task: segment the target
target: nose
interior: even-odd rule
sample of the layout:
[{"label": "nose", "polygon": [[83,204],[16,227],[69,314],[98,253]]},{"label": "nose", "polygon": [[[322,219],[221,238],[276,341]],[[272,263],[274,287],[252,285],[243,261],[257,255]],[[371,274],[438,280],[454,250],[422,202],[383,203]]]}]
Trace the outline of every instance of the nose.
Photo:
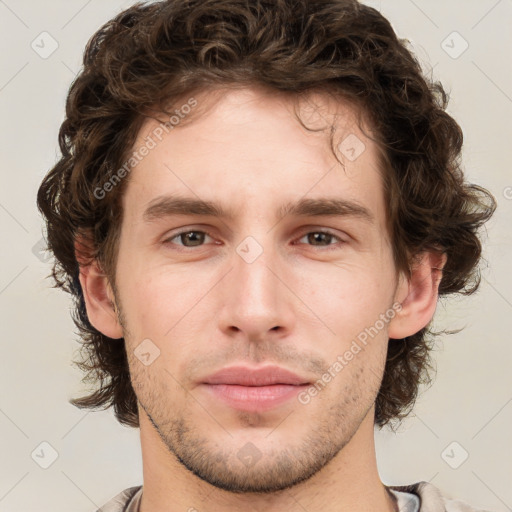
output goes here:
[{"label": "nose", "polygon": [[253,262],[243,257],[243,253],[234,253],[232,261],[233,269],[227,274],[223,292],[224,303],[219,318],[221,331],[230,336],[236,336],[251,342],[264,341],[271,337],[283,337],[292,331],[295,317],[293,311],[293,294],[286,285],[288,280],[293,279],[285,263],[276,256],[275,252],[267,247]]}]

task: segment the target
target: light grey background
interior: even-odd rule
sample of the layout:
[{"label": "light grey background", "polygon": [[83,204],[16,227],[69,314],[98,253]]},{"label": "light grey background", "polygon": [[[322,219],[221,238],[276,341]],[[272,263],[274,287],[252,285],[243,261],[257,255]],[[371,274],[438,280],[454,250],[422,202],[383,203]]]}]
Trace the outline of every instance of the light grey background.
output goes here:
[{"label": "light grey background", "polygon": [[[118,425],[111,412],[83,412],[67,403],[68,399],[84,392],[80,372],[70,365],[79,348],[69,314],[69,296],[50,287],[49,265],[37,250],[42,224],[34,203],[39,182],[58,157],[57,132],[63,117],[66,92],[80,66],[83,47],[95,30],[132,1],[68,0],[0,0],[0,34],[3,61],[0,69],[1,151],[0,225],[2,238],[0,278],[1,349],[0,396],[0,512],[91,512],[126,487],[143,483],[138,431]],[[460,334],[441,337],[436,345],[437,375],[434,385],[421,396],[414,413],[395,434],[385,431],[376,433],[379,468],[385,484],[400,484],[429,480],[447,493],[491,511],[512,511],[512,387],[511,377],[512,279],[510,270],[512,202],[511,142],[512,94],[511,47],[512,0],[387,0],[368,2],[388,16],[399,36],[408,38],[421,61],[453,94],[449,109],[462,126],[465,134],[464,161],[469,179],[492,190],[500,208],[488,226],[482,287],[476,296],[440,302],[435,321],[437,329],[466,327]],[[41,442],[50,443],[58,458],[45,470],[39,465],[52,462],[52,449]]]}]

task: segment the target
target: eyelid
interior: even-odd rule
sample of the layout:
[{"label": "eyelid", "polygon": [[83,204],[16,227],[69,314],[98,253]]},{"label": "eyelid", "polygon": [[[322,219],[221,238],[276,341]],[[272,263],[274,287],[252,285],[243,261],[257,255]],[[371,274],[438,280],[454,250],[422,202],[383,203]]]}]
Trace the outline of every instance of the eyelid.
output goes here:
[{"label": "eyelid", "polygon": [[333,237],[333,238],[337,239],[337,243],[333,244],[329,244],[326,246],[316,246],[308,244],[300,244],[303,245],[308,245],[309,247],[318,249],[320,251],[325,251],[339,249],[340,246],[349,242],[342,237],[334,232],[334,231],[327,228],[309,228],[303,231],[301,235],[294,240],[297,241],[311,233],[323,233]]},{"label": "eyelid", "polygon": [[[164,244],[178,245],[179,248],[180,244],[171,244],[171,240],[176,238],[183,234],[194,232],[203,233],[213,239],[215,238],[213,234],[208,230],[204,228],[187,227],[185,228],[177,228],[177,231],[172,231],[166,234],[162,242]],[[185,249],[193,249],[193,247],[188,247],[182,246]],[[198,246],[201,247],[203,246]]]},{"label": "eyelid", "polygon": [[338,230],[320,226],[316,226],[307,226],[301,229],[302,234],[301,237],[305,234],[314,233],[325,233],[337,238],[341,241],[343,241],[343,235],[349,237],[348,233],[338,231]]}]

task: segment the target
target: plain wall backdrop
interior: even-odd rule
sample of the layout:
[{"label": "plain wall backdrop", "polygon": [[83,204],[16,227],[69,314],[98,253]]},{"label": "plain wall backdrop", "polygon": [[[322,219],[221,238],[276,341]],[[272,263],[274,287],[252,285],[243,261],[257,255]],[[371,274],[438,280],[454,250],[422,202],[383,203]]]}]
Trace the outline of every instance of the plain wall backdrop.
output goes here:
[{"label": "plain wall backdrop", "polygon": [[[65,292],[51,288],[50,265],[41,252],[42,222],[34,201],[41,179],[58,158],[57,133],[63,118],[66,93],[80,67],[83,49],[90,36],[106,21],[133,2],[89,0],[0,0],[0,38],[2,50],[0,74],[0,131],[1,157],[0,219],[1,239],[0,298],[1,360],[0,383],[0,512],[92,512],[123,489],[143,482],[138,430],[118,425],[111,411],[87,412],[69,405],[68,400],[85,392],[80,373],[70,362],[78,357],[79,346],[69,311],[72,302]],[[376,432],[378,461],[382,480],[387,484],[406,484],[426,479],[448,494],[490,511],[512,511],[512,383],[511,374],[512,284],[511,265],[512,175],[512,86],[511,47],[512,0],[384,0],[366,3],[380,10],[391,22],[400,37],[407,38],[423,66],[445,85],[451,96],[449,111],[463,128],[465,139],[463,157],[468,179],[489,189],[498,201],[498,210],[487,227],[481,289],[472,298],[457,297],[439,302],[434,324],[438,330],[464,328],[459,334],[439,336],[434,353],[438,372],[433,385],[421,395],[414,411],[395,434],[387,430]]]}]

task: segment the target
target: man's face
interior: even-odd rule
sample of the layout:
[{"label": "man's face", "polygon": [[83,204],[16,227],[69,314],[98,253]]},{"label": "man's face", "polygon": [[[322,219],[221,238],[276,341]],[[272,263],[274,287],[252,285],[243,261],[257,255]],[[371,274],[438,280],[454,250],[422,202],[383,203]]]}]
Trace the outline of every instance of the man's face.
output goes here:
[{"label": "man's face", "polygon": [[[303,112],[302,118],[311,126],[324,117],[326,127],[332,123],[329,114],[338,113],[334,142],[344,167],[333,157],[327,131],[309,132],[296,121],[290,101],[253,90],[228,91],[208,109],[173,130],[159,141],[154,135],[159,123],[151,120],[140,131],[135,150],[151,135],[157,144],[132,171],[123,201],[124,213],[116,274],[116,300],[121,309],[132,383],[138,399],[143,433],[160,443],[187,468],[213,485],[236,492],[272,492],[309,478],[326,465],[355,434],[363,421],[373,424],[373,406],[383,374],[388,339],[386,322],[381,321],[395,300],[397,280],[386,223],[384,194],[375,145],[361,133],[347,105],[324,101],[320,115]],[[243,366],[242,377],[252,377],[251,370],[275,365],[295,373],[306,386],[291,385],[283,376],[266,386],[240,386],[217,379],[216,384],[205,382],[220,369]],[[225,218],[169,212],[161,206],[144,215],[151,206],[169,196],[214,202],[233,215]],[[345,201],[338,214],[279,215],[281,206],[317,199]],[[197,95],[198,109],[208,104],[208,95]],[[370,328],[372,333],[363,344],[361,333]],[[311,387],[318,379],[323,383],[315,394]],[[321,378],[330,369],[331,378]]]}]

